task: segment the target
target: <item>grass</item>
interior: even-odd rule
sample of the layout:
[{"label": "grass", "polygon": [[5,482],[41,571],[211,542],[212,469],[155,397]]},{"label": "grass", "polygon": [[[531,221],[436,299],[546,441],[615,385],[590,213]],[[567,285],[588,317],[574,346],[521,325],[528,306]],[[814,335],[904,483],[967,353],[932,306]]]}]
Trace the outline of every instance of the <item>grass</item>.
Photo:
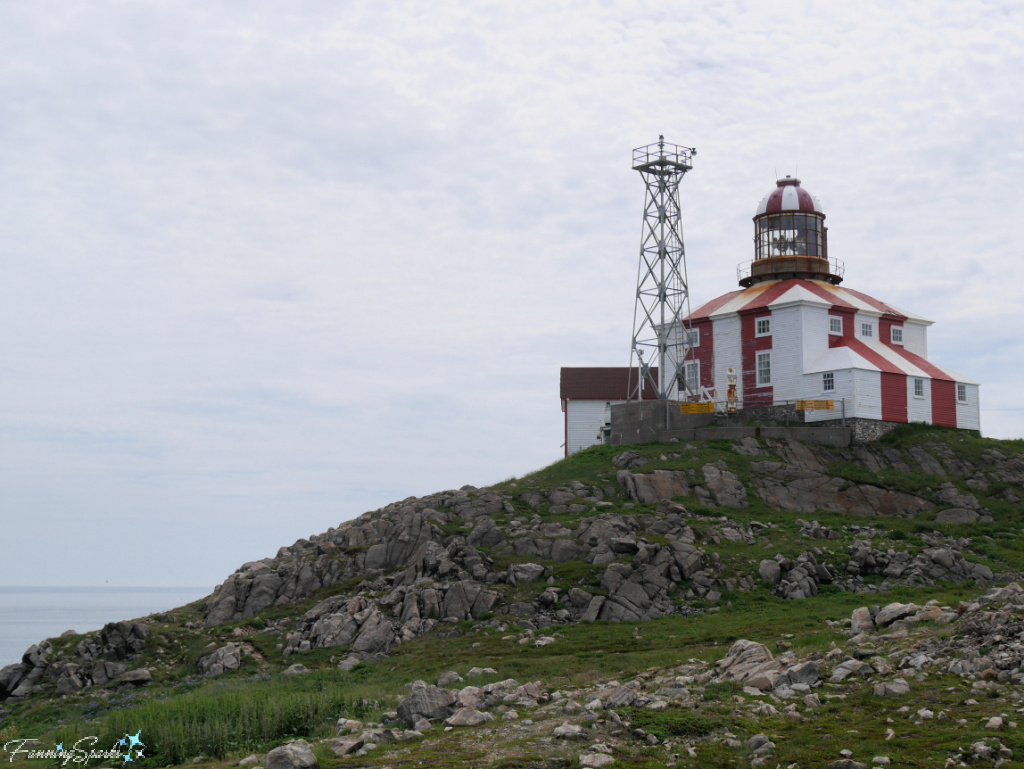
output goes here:
[{"label": "grass", "polygon": [[[778,553],[791,558],[818,548],[818,557],[843,572],[851,543],[864,536],[848,531],[851,522],[884,530],[871,545],[916,553],[948,537],[969,539],[968,559],[1001,570],[1024,571],[1024,508],[1001,497],[1012,484],[993,480],[985,493],[965,486],[966,477],[925,474],[908,451],[914,445],[944,444],[962,461],[984,468],[988,450],[1024,455],[1024,442],[992,441],[958,431],[908,424],[885,438],[882,447],[899,452],[910,471],[869,471],[851,455],[829,461],[827,472],[852,484],[869,484],[934,500],[936,490],[945,480],[974,495],[993,515],[993,522],[954,527],[935,524],[934,517],[854,519],[836,512],[792,513],[771,509],[755,492],[753,463],[779,459],[739,455],[728,441],[630,447],[650,460],[640,471],[663,469],[692,473],[692,484],[703,484],[703,465],[723,461],[749,489],[747,508],[700,507],[694,497],[682,498],[708,567],[722,578],[749,577],[759,586],[754,590],[725,592],[717,606],[690,603],[704,613],[623,624],[599,622],[544,629],[558,640],[545,648],[518,644],[519,633],[508,616],[441,624],[436,632],[396,646],[388,657],[341,674],[335,666],[346,650],[320,649],[284,661],[279,650],[295,620],[323,598],[372,589],[358,576],[322,589],[301,604],[270,607],[256,617],[211,628],[184,625],[202,618],[202,601],[168,613],[167,622],[151,621],[151,642],[132,666],[153,668],[155,683],[141,692],[120,691],[115,683],[61,699],[34,699],[13,705],[0,730],[4,741],[23,734],[66,742],[92,733],[106,740],[142,730],[148,753],[145,767],[186,764],[199,755],[214,764],[268,749],[292,737],[311,739],[332,735],[337,718],[378,719],[396,704],[402,686],[418,678],[430,682],[449,669],[464,674],[472,667],[495,667],[499,674],[474,680],[475,685],[510,677],[522,682],[541,679],[549,689],[571,689],[614,678],[624,680],[648,670],[667,670],[691,658],[713,663],[724,656],[732,642],[743,637],[764,643],[777,653],[790,647],[802,656],[825,652],[845,639],[826,623],[847,619],[854,608],[873,603],[937,601],[954,606],[980,592],[974,584],[942,584],[927,588],[896,586],[883,595],[854,595],[825,585],[817,598],[786,602],[773,596],[757,574],[757,563]],[[899,766],[931,766],[984,734],[980,726],[914,725],[897,709],[907,704],[980,716],[995,708],[1009,712],[1020,706],[999,694],[966,707],[971,691],[959,678],[933,673],[906,701],[878,701],[861,686],[825,684],[820,694],[846,694],[847,700],[826,700],[810,723],[780,715],[761,722],[778,746],[769,764],[827,765],[846,746],[854,747],[858,761],[888,753]],[[623,709],[619,715],[652,735],[692,745],[699,758],[679,766],[745,765],[747,754],[709,739],[727,729],[747,738],[750,700],[736,684],[709,684],[693,708]],[[493,488],[510,496],[515,512],[492,515],[501,526],[516,517],[560,523],[571,529],[596,510],[572,514],[530,508],[521,495],[579,482],[613,492],[602,494],[612,505],[595,511],[644,520],[657,506],[628,503],[610,461],[623,447],[594,447],[520,479],[507,479]],[[477,766],[490,761],[489,745],[475,742],[468,731],[446,738],[380,748],[373,756],[344,760],[344,766]],[[547,586],[548,575],[564,595],[575,586],[597,595],[606,566],[575,560],[562,563],[516,554],[508,542],[486,552],[499,572],[512,563],[537,561],[549,568],[542,582],[514,587],[497,585],[505,601],[527,599]],[[197,659],[228,640],[249,643],[263,659],[246,658],[242,669],[210,680],[195,676]],[[512,741],[515,756],[498,758],[496,766],[574,767],[575,759],[552,761],[549,753]],[[709,540],[725,514],[733,524],[772,523],[752,544]],[[618,766],[663,767],[665,751],[633,744],[614,748]],[[840,533],[839,540],[815,541],[800,535],[800,520],[814,519]],[[439,513],[446,544],[469,533],[466,521]],[[279,671],[296,660],[313,670],[310,675],[284,679]],[[1000,732],[1003,742],[1024,755],[1024,737]],[[54,639],[58,653],[69,653],[83,637]],[[892,719],[901,739],[884,742],[885,719]],[[330,557],[350,560],[366,548],[344,548]],[[320,765],[330,769],[343,763],[325,753]],[[665,538],[649,534],[648,543],[665,544]],[[671,596],[682,601],[685,585]]]}]

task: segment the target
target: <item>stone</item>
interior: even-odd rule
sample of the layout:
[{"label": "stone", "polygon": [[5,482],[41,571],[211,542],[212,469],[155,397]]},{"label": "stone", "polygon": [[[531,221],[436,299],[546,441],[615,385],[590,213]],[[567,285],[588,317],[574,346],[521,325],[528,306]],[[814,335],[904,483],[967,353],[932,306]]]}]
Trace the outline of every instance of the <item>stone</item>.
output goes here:
[{"label": "stone", "polygon": [[508,567],[507,574],[507,580],[511,585],[523,584],[536,581],[543,577],[545,570],[544,566],[534,563],[525,563],[521,564],[512,564]]},{"label": "stone", "polygon": [[213,676],[219,675],[225,671],[237,669],[241,662],[241,648],[232,642],[225,646],[218,648],[212,653],[201,658],[198,663],[198,670],[200,675]]},{"label": "stone", "polygon": [[266,769],[310,769],[317,766],[317,761],[308,744],[305,740],[297,740],[275,748],[268,753],[265,764]]},{"label": "stone", "polygon": [[482,516],[478,521],[466,540],[467,544],[474,547],[492,548],[504,543],[504,537],[501,530],[497,525],[493,518],[486,516]]},{"label": "stone", "polygon": [[352,655],[341,662],[338,667],[341,671],[346,672],[350,671],[363,662],[359,657]]},{"label": "stone", "polygon": [[826,765],[826,769],[869,769],[868,765],[854,760],[850,758],[842,758]]},{"label": "stone", "polygon": [[851,632],[854,636],[863,633],[871,633],[875,632],[876,627],[874,619],[872,618],[870,610],[866,607],[861,607],[854,610],[851,616]]},{"label": "stone", "polygon": [[904,695],[909,693],[910,689],[909,684],[902,678],[897,678],[891,681],[879,683],[873,687],[873,692],[875,696],[884,697],[891,697]]},{"label": "stone", "polygon": [[714,463],[708,463],[703,466],[702,470],[707,487],[719,505],[727,507],[739,508],[748,506],[746,489],[739,480],[737,475],[729,470],[722,459]]},{"label": "stone", "polygon": [[935,522],[941,524],[959,525],[964,524],[971,524],[975,523],[979,520],[980,516],[976,511],[965,508],[950,508],[945,510],[939,511],[936,515]]},{"label": "stone", "polygon": [[578,725],[564,721],[561,725],[557,727],[553,730],[552,735],[555,739],[584,739],[586,735],[582,727]]},{"label": "stone", "polygon": [[253,754],[248,756],[241,759],[237,764],[239,766],[251,766],[259,763],[259,759],[257,755]]},{"label": "stone", "polygon": [[624,487],[630,499],[641,504],[657,504],[663,500],[690,495],[689,479],[685,471],[657,470],[650,474],[633,473],[626,470],[620,470],[616,477],[618,483]]},{"label": "stone", "polygon": [[124,673],[121,677],[121,681],[135,685],[140,686],[150,683],[153,679],[151,672],[147,669],[141,668]]},{"label": "stone", "polygon": [[615,763],[615,759],[611,756],[603,753],[589,753],[578,755],[579,766],[583,769],[599,769]]},{"label": "stone", "polygon": [[776,561],[765,559],[760,562],[759,567],[759,573],[762,578],[774,587],[780,581],[782,574],[782,569]]},{"label": "stone", "polygon": [[283,671],[282,675],[287,676],[296,676],[309,674],[310,672],[303,664],[295,663]]},{"label": "stone", "polygon": [[986,722],[985,727],[987,729],[993,729],[997,730],[1003,728],[1004,722],[1002,718],[997,716],[991,718]]},{"label": "stone", "polygon": [[330,744],[330,748],[334,754],[340,757],[349,755],[363,748],[365,741],[361,738],[355,737],[353,738],[340,738],[332,740]]},{"label": "stone", "polygon": [[458,683],[463,681],[463,679],[456,671],[449,671],[442,674],[438,679],[437,686],[441,687],[445,687],[452,683]]},{"label": "stone", "polygon": [[874,618],[875,625],[880,628],[887,626],[898,620],[911,616],[921,608],[914,604],[903,604],[895,602],[889,604],[881,609]]},{"label": "stone", "polygon": [[491,714],[482,712],[474,708],[467,708],[465,707],[458,710],[450,717],[443,722],[448,726],[467,727],[476,726],[494,719]]},{"label": "stone", "polygon": [[412,691],[414,692],[400,703],[397,710],[398,717],[409,727],[414,727],[420,717],[433,721],[445,719],[453,715],[458,698],[456,694],[450,690],[434,686],[429,686]]}]

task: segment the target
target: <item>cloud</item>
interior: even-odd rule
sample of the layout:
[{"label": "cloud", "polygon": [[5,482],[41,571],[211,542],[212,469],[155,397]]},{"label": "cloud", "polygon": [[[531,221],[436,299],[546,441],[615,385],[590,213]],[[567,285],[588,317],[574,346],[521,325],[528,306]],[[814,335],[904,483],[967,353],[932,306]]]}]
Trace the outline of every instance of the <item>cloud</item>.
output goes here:
[{"label": "cloud", "polygon": [[[735,266],[751,257],[752,211],[779,174],[796,172],[826,206],[832,254],[846,261],[848,285],[935,320],[929,341],[934,360],[983,383],[983,408],[1016,409],[1020,265],[1016,251],[1017,183],[1022,171],[1021,10],[982,2],[835,5],[708,3],[681,9],[650,3],[499,4],[321,3],[78,3],[72,8],[46,1],[0,8],[0,239],[4,278],[0,294],[0,496],[16,515],[3,517],[4,541],[35,542],[44,529],[68,545],[57,558],[14,555],[12,583],[213,584],[243,562],[400,497],[525,473],[561,456],[557,384],[559,365],[624,365],[627,358],[644,187],[629,166],[630,150],[658,136],[699,148],[694,169],[683,182],[684,232],[694,302],[735,288]],[[1024,433],[1024,411],[982,412],[986,433],[1009,438]],[[89,554],[123,536],[131,545],[99,575]]]}]

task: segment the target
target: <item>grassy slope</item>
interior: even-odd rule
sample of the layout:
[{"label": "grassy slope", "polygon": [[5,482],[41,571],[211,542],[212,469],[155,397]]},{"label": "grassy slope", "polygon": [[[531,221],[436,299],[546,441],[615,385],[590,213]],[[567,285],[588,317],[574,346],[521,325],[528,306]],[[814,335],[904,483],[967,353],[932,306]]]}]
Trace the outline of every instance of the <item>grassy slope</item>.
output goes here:
[{"label": "grassy slope", "polygon": [[[327,738],[339,716],[375,721],[397,704],[401,685],[416,679],[431,681],[448,669],[465,674],[473,665],[497,668],[500,679],[541,680],[548,689],[574,690],[611,678],[624,681],[643,671],[676,667],[691,659],[713,661],[724,655],[731,641],[746,637],[779,649],[791,646],[802,655],[844,645],[845,637],[825,622],[846,619],[858,605],[899,601],[956,603],[980,592],[975,585],[942,585],[925,589],[898,588],[876,598],[825,590],[815,599],[786,603],[767,591],[725,593],[718,607],[698,616],[664,618],[637,626],[601,623],[553,628],[562,637],[543,649],[502,639],[518,629],[462,622],[400,646],[385,660],[340,674],[334,665],[343,655],[331,649],[313,651],[299,658],[314,674],[291,679],[279,675],[286,664],[275,647],[284,640],[279,632],[260,632],[262,618],[211,629],[184,627],[200,617],[201,602],[175,611],[163,623],[151,619],[151,640],[143,657],[132,665],[154,669],[155,683],[139,692],[123,692],[111,686],[60,699],[33,700],[10,707],[11,715],[0,726],[0,742],[34,736],[46,745],[96,734],[102,745],[126,732],[142,731],[150,752],[144,766],[180,764],[202,755],[212,765],[225,767],[249,752],[262,752],[290,737]],[[834,690],[847,699],[829,699],[809,724],[779,715],[753,722],[727,689],[703,703],[698,715],[742,738],[766,729],[779,746],[771,764],[811,766],[837,758],[840,747],[856,747],[860,761],[884,752],[899,766],[934,766],[952,750],[984,735],[978,719],[1020,708],[1019,697],[1009,690],[968,707],[969,685],[954,676],[932,675],[916,688],[913,702],[874,699],[862,688]],[[915,519],[855,519],[821,511],[813,516],[772,511],[751,492],[749,508],[701,510],[692,499],[682,500],[694,514],[777,524],[756,545],[697,543],[718,554],[728,574],[755,576],[759,560],[780,553],[794,556],[817,545],[838,554],[829,561],[841,569],[843,548],[855,538],[846,530],[839,542],[815,542],[799,536],[798,518],[812,518],[839,529],[852,523],[889,529],[873,546],[916,550],[933,534],[972,537],[972,550],[997,571],[1024,571],[1022,507],[1002,500],[1005,484],[995,483],[978,499],[993,512],[994,522],[966,527],[935,526],[934,514]],[[321,766],[477,766],[496,755],[520,755],[508,765],[545,765],[527,728],[502,730],[502,751],[475,729],[446,735],[436,730],[423,742],[384,747],[361,759],[338,759],[321,748]],[[583,452],[523,478],[507,480],[493,488],[514,496],[528,490],[552,488],[576,480],[605,487],[616,486],[611,457],[622,450],[603,446]],[[694,711],[634,716],[653,720],[647,730],[694,743],[697,760],[681,753],[678,766],[746,766],[746,752],[699,740]],[[735,453],[728,441],[688,445],[669,444],[638,447],[653,460],[642,469],[694,469],[699,481],[702,464],[722,459],[746,482],[752,458]],[[948,444],[959,457],[978,463],[985,448],[996,448],[1006,454],[1024,452],[1024,443],[987,440],[957,432],[907,428],[887,440],[896,449],[936,441]],[[879,476],[854,463],[839,461],[829,468],[837,476],[926,496],[946,480],[967,492],[964,478],[886,471]],[[210,680],[194,677],[195,664],[211,642],[243,640],[258,653],[246,658],[242,669]],[[575,562],[555,566],[556,580],[565,589],[581,584],[591,590],[605,568]],[[905,705],[958,712],[971,726],[932,721],[914,728],[897,709]],[[662,766],[667,752],[633,743],[617,747],[619,766]],[[515,513],[496,517],[500,523],[536,516],[571,526],[582,516],[536,512],[517,499]],[[643,505],[624,508],[625,498],[616,496],[609,511],[628,514],[650,511]],[[999,735],[1019,759],[1024,757],[1024,737]],[[272,610],[273,618],[299,614],[323,595],[299,607]],[[899,740],[883,742],[887,717],[898,727]],[[81,637],[54,639],[53,644],[72,647]],[[613,727],[606,723],[595,728],[595,741]],[[703,536],[714,521],[691,524]],[[499,563],[525,558],[495,556]]]}]

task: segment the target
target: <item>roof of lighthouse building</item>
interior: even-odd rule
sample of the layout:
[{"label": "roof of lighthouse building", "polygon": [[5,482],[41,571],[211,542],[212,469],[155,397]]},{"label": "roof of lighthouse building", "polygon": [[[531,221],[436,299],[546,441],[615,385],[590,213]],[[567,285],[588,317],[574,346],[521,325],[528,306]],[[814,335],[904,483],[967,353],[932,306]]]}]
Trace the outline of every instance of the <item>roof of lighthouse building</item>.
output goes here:
[{"label": "roof of lighthouse building", "polygon": [[777,180],[777,187],[765,196],[761,201],[755,213],[755,217],[765,214],[792,212],[815,213],[825,216],[819,200],[801,187],[799,179],[787,176],[783,179]]},{"label": "roof of lighthouse building", "polygon": [[690,312],[690,320],[698,321],[745,311],[749,311],[802,301],[810,304],[827,305],[835,308],[914,321],[931,325],[931,321],[890,304],[881,301],[861,292],[817,280],[797,278],[796,279],[763,281],[741,290],[730,292],[703,304]]}]

